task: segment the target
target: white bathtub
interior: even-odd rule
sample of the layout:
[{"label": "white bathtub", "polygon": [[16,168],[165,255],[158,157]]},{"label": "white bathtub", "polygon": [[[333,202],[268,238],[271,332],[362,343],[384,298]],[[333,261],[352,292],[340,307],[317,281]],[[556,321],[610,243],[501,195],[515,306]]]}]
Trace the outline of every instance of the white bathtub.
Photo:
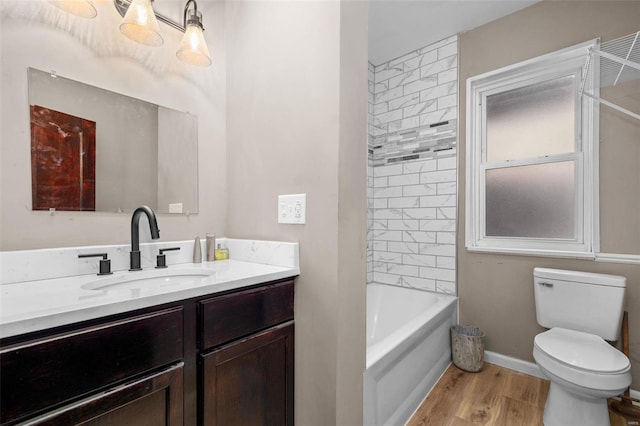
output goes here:
[{"label": "white bathtub", "polygon": [[450,327],[457,323],[457,297],[393,286],[372,283],[367,285],[367,355],[364,383],[364,425],[402,425],[407,421],[447,367],[451,360],[450,337]]}]

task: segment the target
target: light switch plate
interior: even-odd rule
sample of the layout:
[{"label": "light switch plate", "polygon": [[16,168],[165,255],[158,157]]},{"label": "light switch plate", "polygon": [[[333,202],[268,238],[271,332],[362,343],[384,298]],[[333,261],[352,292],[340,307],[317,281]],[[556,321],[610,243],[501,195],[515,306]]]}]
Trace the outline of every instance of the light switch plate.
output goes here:
[{"label": "light switch plate", "polygon": [[291,194],[287,195],[278,195],[278,223],[287,224],[306,224],[306,194]]}]

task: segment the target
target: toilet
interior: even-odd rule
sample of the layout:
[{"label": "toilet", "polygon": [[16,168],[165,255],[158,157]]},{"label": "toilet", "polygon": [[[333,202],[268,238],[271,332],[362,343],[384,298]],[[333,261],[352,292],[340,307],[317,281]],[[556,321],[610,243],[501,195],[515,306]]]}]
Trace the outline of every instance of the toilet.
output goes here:
[{"label": "toilet", "polygon": [[537,322],[549,330],[537,335],[534,340],[533,356],[541,371],[551,382],[544,411],[543,422],[545,426],[597,426],[610,425],[606,399],[621,394],[631,383],[630,361],[625,355],[607,342],[618,340],[622,318],[627,278],[620,276],[543,268],[534,268],[534,292]]}]

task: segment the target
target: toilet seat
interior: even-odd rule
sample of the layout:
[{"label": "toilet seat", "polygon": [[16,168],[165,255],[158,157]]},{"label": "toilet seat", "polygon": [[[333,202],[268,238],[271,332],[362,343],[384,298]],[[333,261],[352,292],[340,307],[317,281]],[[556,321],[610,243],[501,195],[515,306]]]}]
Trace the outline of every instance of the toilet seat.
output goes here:
[{"label": "toilet seat", "polygon": [[624,390],[631,383],[630,362],[626,356],[598,336],[592,334],[560,328],[553,328],[545,332],[538,334],[534,340],[534,357],[539,366],[554,375],[570,383],[585,388],[605,391],[610,390]]}]

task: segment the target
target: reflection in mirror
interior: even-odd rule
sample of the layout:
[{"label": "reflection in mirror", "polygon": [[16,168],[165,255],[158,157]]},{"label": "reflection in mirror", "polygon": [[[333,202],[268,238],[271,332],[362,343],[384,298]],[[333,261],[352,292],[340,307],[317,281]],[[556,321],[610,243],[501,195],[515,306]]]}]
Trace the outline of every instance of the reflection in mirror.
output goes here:
[{"label": "reflection in mirror", "polygon": [[159,213],[198,213],[197,166],[197,120],[195,116],[71,80],[49,73],[30,68],[28,72],[31,130],[32,210],[60,210],[116,212],[132,212],[138,205],[148,205]]}]

